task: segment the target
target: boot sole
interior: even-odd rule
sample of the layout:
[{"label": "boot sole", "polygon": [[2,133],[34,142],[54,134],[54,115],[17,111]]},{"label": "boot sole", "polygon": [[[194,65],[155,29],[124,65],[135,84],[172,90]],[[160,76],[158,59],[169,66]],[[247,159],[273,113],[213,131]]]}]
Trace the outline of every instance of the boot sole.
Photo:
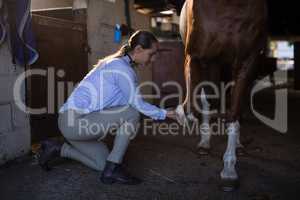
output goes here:
[{"label": "boot sole", "polygon": [[116,181],[116,180],[109,178],[103,178],[101,177],[100,179],[103,184],[107,184],[110,185],[117,182]]},{"label": "boot sole", "polygon": [[110,184],[115,184],[130,185],[137,185],[142,183],[142,181],[138,181],[134,182],[135,181],[131,182],[124,182],[111,178],[105,178],[101,177],[100,179],[103,184],[112,185]]}]

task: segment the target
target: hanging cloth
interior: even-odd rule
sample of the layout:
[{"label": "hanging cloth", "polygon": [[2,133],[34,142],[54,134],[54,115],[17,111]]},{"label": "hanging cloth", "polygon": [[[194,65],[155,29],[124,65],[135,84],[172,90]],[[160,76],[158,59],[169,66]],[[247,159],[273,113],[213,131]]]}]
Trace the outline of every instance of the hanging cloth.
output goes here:
[{"label": "hanging cloth", "polygon": [[0,15],[0,19],[3,18],[3,26],[1,26],[2,31],[0,31],[0,35],[8,36],[7,37],[10,43],[11,51],[13,59],[13,63],[22,66],[27,65],[31,65],[37,61],[39,55],[36,49],[36,45],[34,35],[32,30],[31,21],[31,17],[30,8],[31,0],[5,0],[7,1],[0,0],[2,5],[2,9]]},{"label": "hanging cloth", "polygon": [[5,41],[6,35],[5,21],[4,17],[5,19],[4,11],[4,7],[3,0],[0,0],[0,47],[1,45]]}]

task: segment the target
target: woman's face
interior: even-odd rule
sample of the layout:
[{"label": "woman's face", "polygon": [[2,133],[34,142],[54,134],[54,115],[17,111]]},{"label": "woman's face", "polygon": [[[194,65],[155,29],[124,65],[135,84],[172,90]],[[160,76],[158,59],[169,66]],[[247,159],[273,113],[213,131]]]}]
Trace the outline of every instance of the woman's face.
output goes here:
[{"label": "woman's face", "polygon": [[138,48],[135,53],[135,62],[143,66],[145,66],[155,61],[158,50],[158,44],[156,41],[154,44],[153,42],[151,48],[147,49],[143,49],[142,47]]}]

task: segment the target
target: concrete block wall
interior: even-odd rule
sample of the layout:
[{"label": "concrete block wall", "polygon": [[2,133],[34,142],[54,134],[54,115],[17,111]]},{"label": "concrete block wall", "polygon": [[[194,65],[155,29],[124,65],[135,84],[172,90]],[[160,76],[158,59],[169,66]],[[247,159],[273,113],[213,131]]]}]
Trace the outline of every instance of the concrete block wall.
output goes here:
[{"label": "concrete block wall", "polygon": [[[114,32],[114,28],[115,24],[126,24],[126,21],[124,7],[124,0],[116,0],[114,2],[107,0],[89,0],[87,14],[88,43],[91,48],[91,53],[89,56],[89,62],[90,66],[96,63],[98,59],[110,54],[117,50],[120,46],[120,44],[116,44],[113,42]],[[132,27],[135,29],[142,29],[149,30],[150,26],[150,20],[149,16],[143,15],[137,12],[136,11],[133,6],[134,1],[132,0],[130,2],[130,10]],[[126,40],[126,38],[123,39]]]},{"label": "concrete block wall", "polygon": [[[10,160],[14,159],[27,153],[30,151],[30,143],[31,139],[30,135],[29,116],[25,113],[20,110],[16,104],[16,100],[13,95],[13,90],[15,81],[20,74],[24,72],[24,68],[19,66],[14,66],[12,63],[11,55],[9,51],[7,43],[5,43],[0,46],[0,165]],[[21,91],[21,100],[24,101],[25,97],[25,85],[22,85]]]},{"label": "concrete block wall", "polygon": [[[87,21],[88,39],[88,43],[91,49],[91,53],[89,55],[89,65],[90,67],[97,63],[97,60],[114,52],[119,48],[121,44],[117,44],[113,42],[114,36],[114,28],[115,24],[126,24],[125,11],[124,6],[124,0],[117,0],[113,1],[107,0],[89,0],[87,12]],[[134,1],[130,0],[130,11],[132,28],[136,29],[150,30],[150,17],[139,13],[134,9],[133,5]],[[140,82],[151,81],[152,79],[152,72],[151,65],[147,67],[142,69],[138,69],[137,72],[140,78]],[[151,88],[142,88],[141,93],[151,94],[152,92]],[[124,42],[128,39],[127,38],[123,38]]]}]

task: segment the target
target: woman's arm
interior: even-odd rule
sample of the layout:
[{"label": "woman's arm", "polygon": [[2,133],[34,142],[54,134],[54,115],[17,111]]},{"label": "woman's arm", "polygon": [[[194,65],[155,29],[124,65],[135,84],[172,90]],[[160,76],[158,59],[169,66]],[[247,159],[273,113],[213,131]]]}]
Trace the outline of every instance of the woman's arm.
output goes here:
[{"label": "woman's arm", "polygon": [[[123,94],[126,99],[128,100],[129,104],[145,115],[151,117],[152,119],[159,120],[164,120],[167,116],[167,111],[164,109],[159,108],[156,106],[144,101],[142,96],[137,88],[137,84],[135,80],[135,74],[125,67],[121,67],[119,72],[116,73],[116,82]],[[171,115],[171,113],[168,114]]]}]

